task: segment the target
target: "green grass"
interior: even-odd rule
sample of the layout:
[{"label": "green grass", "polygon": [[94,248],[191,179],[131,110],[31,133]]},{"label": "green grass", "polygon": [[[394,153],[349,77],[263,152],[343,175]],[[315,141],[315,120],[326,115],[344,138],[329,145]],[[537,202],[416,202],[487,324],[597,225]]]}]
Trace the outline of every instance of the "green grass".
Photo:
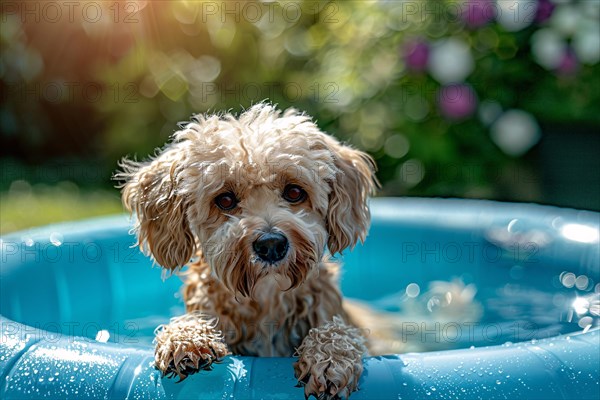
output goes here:
[{"label": "green grass", "polygon": [[51,186],[40,184],[32,186],[24,181],[14,181],[8,191],[0,192],[0,234],[5,234],[14,231],[58,222],[82,219],[90,217],[120,213],[124,211],[120,201],[120,196],[117,190],[98,189],[86,190],[78,188],[74,183],[64,182]]}]

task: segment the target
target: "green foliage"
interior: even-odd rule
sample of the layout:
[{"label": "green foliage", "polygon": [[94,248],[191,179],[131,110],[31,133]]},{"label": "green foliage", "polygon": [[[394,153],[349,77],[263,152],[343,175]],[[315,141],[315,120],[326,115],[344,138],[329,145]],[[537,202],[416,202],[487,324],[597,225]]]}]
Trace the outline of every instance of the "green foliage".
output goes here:
[{"label": "green foliage", "polygon": [[14,231],[36,226],[63,221],[75,220],[102,215],[124,212],[117,192],[97,189],[93,190],[79,190],[77,186],[69,182],[63,182],[52,186],[40,184],[32,186],[23,181],[14,181],[10,191],[0,192],[0,234],[4,234]]},{"label": "green foliage", "polygon": [[[551,3],[547,0],[502,2],[488,0],[360,1],[304,1],[288,2],[214,2],[186,1],[130,3],[136,7],[110,2],[97,2],[105,19],[92,23],[76,13],[74,21],[35,21],[16,14],[3,14],[0,85],[4,95],[0,103],[3,144],[0,156],[39,166],[58,158],[78,158],[93,165],[103,178],[101,186],[111,187],[110,173],[125,154],[141,160],[167,141],[179,122],[198,112],[240,109],[267,98],[283,107],[294,106],[314,116],[321,128],[371,153],[377,161],[384,194],[475,197],[541,201],[535,151],[527,151],[537,140],[534,136],[521,150],[509,155],[491,134],[498,119],[507,110],[520,109],[542,126],[558,124],[600,126],[600,64],[590,56],[584,60],[581,43],[593,43],[599,20],[597,3],[587,1]],[[536,45],[542,31],[565,46],[561,63],[551,66],[541,62]],[[436,70],[432,54],[450,42],[454,52]],[[473,70],[444,79],[439,70],[453,70],[461,62]],[[439,95],[452,86],[467,88],[457,101]],[[421,44],[428,60],[411,59],[410,45]],[[78,175],[58,177],[85,186],[90,182]],[[502,19],[498,7],[504,3],[503,15],[513,14],[518,28]],[[53,85],[66,89],[53,98],[44,91]],[[579,15],[576,24],[569,25],[568,13]],[[7,188],[12,179],[3,173],[2,187]],[[471,90],[473,95],[466,104],[459,104]],[[90,85],[102,95],[92,99]],[[481,8],[489,7],[495,14],[481,14]],[[515,175],[532,177],[525,182],[514,179]]]},{"label": "green foliage", "polygon": [[[431,46],[437,46],[443,39],[456,39],[466,44],[475,65],[464,81],[475,90],[478,104],[489,103],[501,110],[518,109],[528,112],[541,123],[562,122],[600,123],[599,65],[579,65],[576,73],[562,73],[546,69],[536,62],[531,51],[532,36],[549,22],[534,22],[514,32],[492,19],[470,28],[468,18],[456,12],[470,2],[432,1],[411,3],[351,1],[345,2],[302,2],[302,15],[293,21],[285,17],[278,3],[268,21],[250,22],[241,9],[241,19],[203,15],[200,2],[183,2],[167,7],[154,21],[158,31],[168,32],[168,40],[146,41],[144,50],[129,55],[113,68],[104,71],[108,80],[136,81],[143,87],[152,87],[151,96],[138,102],[140,117],[131,118],[131,111],[113,104],[106,107],[112,118],[106,145],[115,155],[130,152],[132,148],[141,154],[162,143],[175,128],[175,123],[196,112],[244,107],[267,98],[285,107],[294,106],[313,114],[324,129],[372,153],[378,163],[385,194],[464,196],[530,200],[530,196],[518,192],[517,185],[498,184],[499,170],[516,168],[530,173],[532,161],[525,157],[508,156],[489,138],[490,121],[482,122],[476,112],[456,119],[440,114],[438,103],[442,85],[427,69],[413,70],[406,63],[405,45],[416,38]],[[445,170],[460,169],[448,181]],[[132,65],[147,65],[148,71],[127,67]],[[173,29],[174,15],[182,29]],[[193,28],[195,33],[191,37],[186,32]],[[530,9],[513,10],[526,14]],[[417,11],[406,7],[416,5]]]}]

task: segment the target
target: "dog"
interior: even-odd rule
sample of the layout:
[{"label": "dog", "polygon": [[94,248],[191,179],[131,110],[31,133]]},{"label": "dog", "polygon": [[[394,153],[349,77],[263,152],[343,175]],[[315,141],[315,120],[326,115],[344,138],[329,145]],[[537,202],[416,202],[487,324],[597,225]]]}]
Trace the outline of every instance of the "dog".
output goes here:
[{"label": "dog", "polygon": [[116,178],[122,180],[122,197],[125,207],[137,217],[136,232],[140,248],[169,273],[186,266],[184,293],[186,314],[156,329],[155,365],[164,376],[184,378],[200,370],[207,370],[229,353],[248,356],[296,356],[295,375],[307,398],[313,395],[319,398],[349,397],[356,388],[363,369],[362,358],[367,352],[365,332],[354,325],[344,308],[338,284],[339,266],[326,252],[333,255],[364,241],[370,224],[369,197],[378,186],[375,162],[369,155],[344,144],[321,131],[310,117],[294,109],[282,111],[270,103],[258,103],[236,117],[230,114],[197,115],[189,122],[180,124],[171,141],[149,161],[141,162],[124,159]]}]

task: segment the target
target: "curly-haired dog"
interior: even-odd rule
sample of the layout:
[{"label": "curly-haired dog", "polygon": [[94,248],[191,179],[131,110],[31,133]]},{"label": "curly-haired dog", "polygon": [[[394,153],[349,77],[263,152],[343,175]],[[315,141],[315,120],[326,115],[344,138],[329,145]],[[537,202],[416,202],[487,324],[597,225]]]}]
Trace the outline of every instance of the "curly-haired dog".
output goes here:
[{"label": "curly-haired dog", "polygon": [[326,245],[332,255],[365,239],[370,222],[367,198],[377,185],[374,162],[368,155],[344,145],[320,131],[311,118],[292,109],[282,112],[271,105],[260,103],[242,113],[237,119],[231,115],[196,116],[175,133],[172,141],[152,160],[141,163],[125,160],[117,177],[123,180],[123,202],[137,217],[138,244],[163,267],[172,271],[189,264],[184,292],[187,314],[158,329],[156,340],[156,365],[164,374],[184,378],[200,369],[206,369],[228,353],[253,356],[299,356],[293,368],[307,396],[347,396],[356,389],[362,368],[365,340],[342,307],[342,299],[337,283],[337,265],[325,255]]}]

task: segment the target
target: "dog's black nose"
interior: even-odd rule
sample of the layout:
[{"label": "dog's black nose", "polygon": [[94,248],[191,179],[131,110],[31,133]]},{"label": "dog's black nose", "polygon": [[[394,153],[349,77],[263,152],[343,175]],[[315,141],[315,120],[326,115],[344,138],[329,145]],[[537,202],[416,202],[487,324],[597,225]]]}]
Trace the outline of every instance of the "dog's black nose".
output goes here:
[{"label": "dog's black nose", "polygon": [[283,234],[273,233],[266,233],[260,236],[253,244],[253,248],[256,254],[264,261],[271,263],[277,262],[284,258],[288,250],[288,240]]}]

